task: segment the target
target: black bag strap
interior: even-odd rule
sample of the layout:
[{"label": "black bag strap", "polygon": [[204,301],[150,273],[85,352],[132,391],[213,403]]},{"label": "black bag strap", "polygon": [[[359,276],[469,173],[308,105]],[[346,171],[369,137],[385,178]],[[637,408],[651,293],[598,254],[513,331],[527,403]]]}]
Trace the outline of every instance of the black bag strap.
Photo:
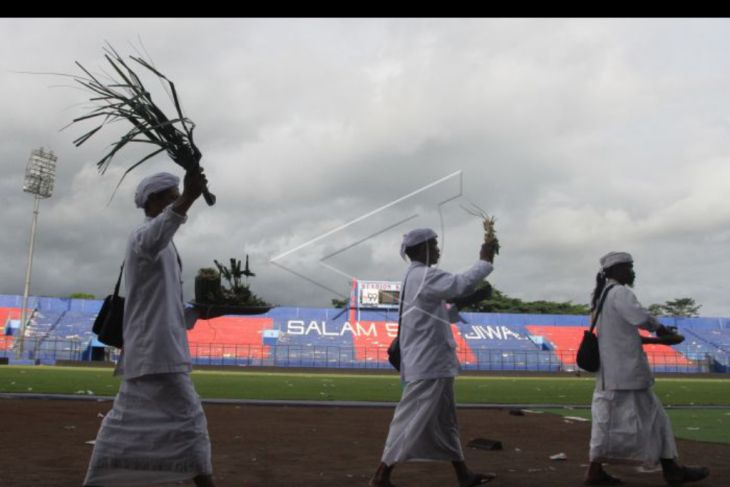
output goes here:
[{"label": "black bag strap", "polygon": [[399,340],[400,334],[403,308],[403,304],[405,296],[405,288],[407,279],[410,273],[410,268],[404,279],[402,288],[400,293],[399,313],[398,328],[397,333],[397,337]]},{"label": "black bag strap", "polygon": [[175,242],[171,240],[171,243],[176,254],[177,261],[179,265],[180,272],[182,275],[182,264],[181,259],[179,255],[179,253],[174,243]]},{"label": "black bag strap", "polygon": [[[115,286],[114,293],[114,297],[118,297],[125,262],[124,260],[121,266],[119,276]],[[176,247],[171,240],[176,255],[180,270],[182,273],[182,263],[178,252]]]},{"label": "black bag strap", "polygon": [[599,302],[599,304],[593,317],[590,329],[590,331],[592,334],[597,322],[600,314],[609,291],[615,286],[615,284],[611,284],[603,291],[602,296]]},{"label": "black bag strap", "polygon": [[114,298],[118,297],[120,286],[121,280],[125,263],[124,260],[121,266],[119,276],[115,286],[114,293]]}]

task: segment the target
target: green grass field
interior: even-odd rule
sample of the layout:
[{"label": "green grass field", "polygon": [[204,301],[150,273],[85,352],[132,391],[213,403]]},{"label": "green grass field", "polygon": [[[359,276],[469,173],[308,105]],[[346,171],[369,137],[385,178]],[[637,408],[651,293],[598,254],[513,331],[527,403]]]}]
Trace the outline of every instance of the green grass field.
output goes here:
[{"label": "green grass field", "polygon": [[[399,401],[401,390],[399,378],[394,375],[335,374],[287,371],[279,372],[246,371],[195,371],[192,375],[197,391],[203,398],[344,401]],[[658,378],[654,389],[665,406],[728,406],[722,409],[668,410],[678,437],[708,441],[720,441],[730,443],[730,379]],[[594,384],[593,378],[561,377],[520,377],[462,376],[456,380],[456,401],[465,404],[528,404],[589,405]],[[0,371],[0,392],[66,394],[90,394],[108,396],[116,395],[120,380],[113,377],[110,368],[90,368],[31,366],[1,366]],[[561,414],[590,417],[590,411],[585,409],[549,410]]]},{"label": "green grass field", "polygon": [[[680,438],[701,441],[730,443],[730,408],[724,409],[668,409],[667,413],[670,418],[675,436]],[[545,409],[544,411],[565,416],[576,416],[591,419],[590,409],[562,409]]]},{"label": "green grass field", "polygon": [[[196,371],[191,375],[202,398],[307,400],[380,401],[398,401],[401,391],[400,379],[394,374],[373,375],[332,373],[305,373],[293,371],[271,372],[246,371]],[[458,403],[544,404],[589,405],[594,384],[593,378],[562,377],[522,377],[462,376],[456,380],[456,394]],[[26,392],[60,394],[88,393],[112,396],[116,394],[119,384],[109,368],[91,368],[32,366],[1,366],[0,371],[0,392]],[[730,379],[659,378],[654,388],[664,405],[730,405]]]}]

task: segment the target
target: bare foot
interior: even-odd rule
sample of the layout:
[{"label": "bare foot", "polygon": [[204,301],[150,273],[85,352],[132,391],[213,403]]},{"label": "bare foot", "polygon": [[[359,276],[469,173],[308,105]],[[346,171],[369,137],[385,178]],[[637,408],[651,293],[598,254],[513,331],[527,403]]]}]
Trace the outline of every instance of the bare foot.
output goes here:
[{"label": "bare foot", "polygon": [[680,485],[684,483],[699,481],[709,476],[709,469],[706,467],[679,466],[675,469],[665,470],[663,475],[665,480],[669,485],[676,486]]},{"label": "bare foot", "polygon": [[374,475],[369,482],[368,486],[375,487],[397,487],[390,482],[390,476],[393,469],[394,465],[389,466],[381,462],[378,467]]},{"label": "bare foot", "polygon": [[197,476],[193,478],[196,487],[215,487],[215,484],[211,475],[206,475],[202,474]]},{"label": "bare foot", "polygon": [[616,477],[611,476],[604,470],[600,470],[600,473],[592,475],[587,475],[584,481],[584,485],[619,485],[624,484],[622,480]]},{"label": "bare foot", "polygon": [[377,480],[373,477],[369,482],[368,486],[373,487],[396,487],[395,485],[390,482],[390,480]]}]

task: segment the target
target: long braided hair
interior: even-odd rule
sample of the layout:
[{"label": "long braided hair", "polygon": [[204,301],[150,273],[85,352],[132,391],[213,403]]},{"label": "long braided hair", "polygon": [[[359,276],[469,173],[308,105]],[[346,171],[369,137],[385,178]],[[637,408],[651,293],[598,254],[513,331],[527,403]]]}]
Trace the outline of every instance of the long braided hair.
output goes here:
[{"label": "long braided hair", "polygon": [[607,279],[610,278],[618,279],[618,277],[622,264],[615,264],[607,269],[603,269],[596,274],[596,286],[593,292],[591,300],[591,312],[595,311],[606,284]]},{"label": "long braided hair", "polygon": [[607,278],[604,270],[602,270],[597,273],[596,278],[596,285],[592,294],[591,303],[591,312],[595,311],[599,300],[602,293],[605,287]]}]

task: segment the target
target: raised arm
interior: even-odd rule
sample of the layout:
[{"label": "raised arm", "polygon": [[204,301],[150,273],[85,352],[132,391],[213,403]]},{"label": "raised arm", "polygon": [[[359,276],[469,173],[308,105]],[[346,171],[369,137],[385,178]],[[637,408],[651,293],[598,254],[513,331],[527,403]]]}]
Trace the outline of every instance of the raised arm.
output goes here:
[{"label": "raised arm", "polygon": [[460,297],[472,292],[477,283],[483,279],[492,272],[493,268],[492,260],[494,259],[495,250],[493,246],[485,243],[481,246],[479,255],[480,259],[468,270],[461,274],[452,274],[439,269],[429,268],[426,274],[426,286],[424,286],[424,292],[431,297],[444,300]]},{"label": "raised arm", "polygon": [[186,173],[183,184],[183,192],[171,205],[167,207],[158,215],[141,227],[134,236],[135,251],[148,255],[153,258],[168,246],[179,226],[187,221],[187,212],[195,201],[199,198],[207,182],[206,178],[199,167]]}]

